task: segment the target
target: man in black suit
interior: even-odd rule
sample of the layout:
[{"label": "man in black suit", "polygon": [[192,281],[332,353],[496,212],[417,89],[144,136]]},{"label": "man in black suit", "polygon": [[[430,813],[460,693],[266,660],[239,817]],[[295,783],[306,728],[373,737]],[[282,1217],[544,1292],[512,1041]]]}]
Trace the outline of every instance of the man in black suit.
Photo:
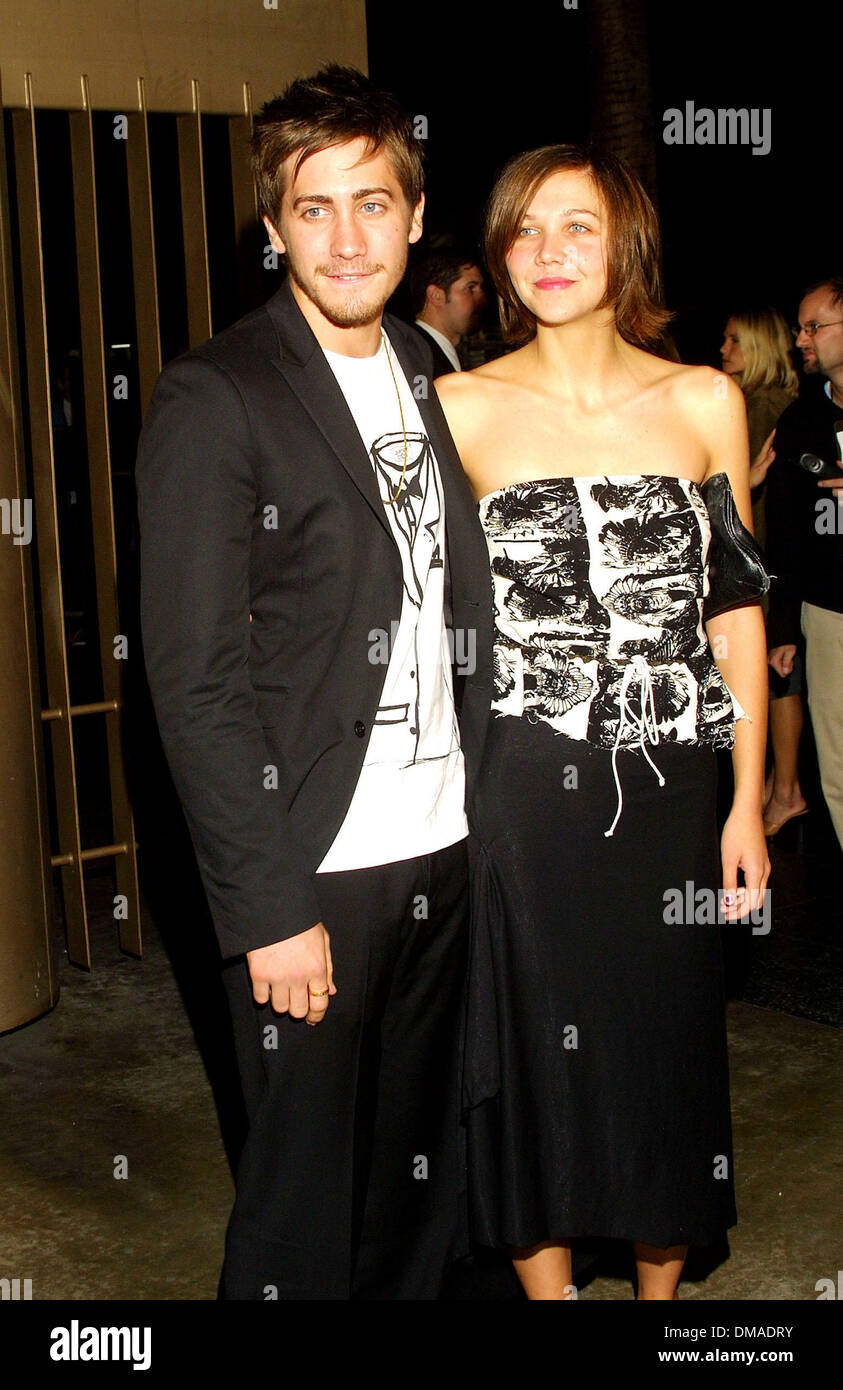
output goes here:
[{"label": "man in black suit", "polygon": [[486,303],[482,271],[468,253],[452,246],[430,252],[412,266],[410,277],[410,289],[416,325],[429,340],[434,360],[434,378],[462,369],[456,349],[460,341],[476,329]]},{"label": "man in black suit", "polygon": [[224,1297],[238,1299],[437,1298],[455,1232],[459,1189],[457,1058],[466,952],[466,807],[482,746],[491,688],[491,604],[487,556],[476,508],[434,392],[430,356],[418,333],[382,311],[422,230],[422,164],[408,115],[355,71],[332,66],[267,104],[255,121],[253,153],[262,213],[274,249],[286,257],[288,279],[266,305],[164,368],[144,423],[137,462],[145,658],[162,740],[187,819],[219,939],[249,1122],[226,1241]]}]

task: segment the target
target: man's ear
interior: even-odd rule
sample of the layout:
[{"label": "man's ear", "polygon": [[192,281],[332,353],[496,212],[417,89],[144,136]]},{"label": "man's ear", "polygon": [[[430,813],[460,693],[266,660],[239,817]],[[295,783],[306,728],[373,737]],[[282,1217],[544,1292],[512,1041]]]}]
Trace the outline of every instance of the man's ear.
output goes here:
[{"label": "man's ear", "polygon": [[271,246],[278,253],[282,255],[286,255],[286,247],[274,225],[265,213],[262,218],[268,233]]},{"label": "man's ear", "polygon": [[423,227],[423,214],[425,203],[425,196],[423,192],[420,197],[419,201],[413,210],[408,238],[409,244],[413,244],[421,238]]}]

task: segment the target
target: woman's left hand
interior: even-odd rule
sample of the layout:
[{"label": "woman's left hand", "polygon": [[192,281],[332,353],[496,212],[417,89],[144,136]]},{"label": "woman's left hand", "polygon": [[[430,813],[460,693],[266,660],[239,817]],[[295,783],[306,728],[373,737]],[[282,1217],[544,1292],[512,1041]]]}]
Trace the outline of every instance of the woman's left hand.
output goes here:
[{"label": "woman's left hand", "polygon": [[[760,807],[756,810],[734,806],[724,826],[721,838],[721,852],[723,883],[723,915],[727,922],[739,922],[751,911],[762,911],[764,904],[764,897],[771,868]],[[738,869],[743,871],[744,885],[738,886]]]},{"label": "woman's left hand", "polygon": [[775,427],[762,445],[751,464],[749,478],[750,488],[755,490],[765,479],[770,467],[776,456],[774,448],[772,447],[776,432]]}]

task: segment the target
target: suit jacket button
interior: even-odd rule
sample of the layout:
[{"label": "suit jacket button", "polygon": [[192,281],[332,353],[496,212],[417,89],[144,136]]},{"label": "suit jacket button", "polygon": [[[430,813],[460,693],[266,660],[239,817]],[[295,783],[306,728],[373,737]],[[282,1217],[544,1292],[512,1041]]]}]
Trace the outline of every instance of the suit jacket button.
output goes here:
[{"label": "suit jacket button", "polygon": [[366,730],[365,724],[361,720],[357,720],[354,725],[354,732],[357,737],[360,738],[364,737]]}]

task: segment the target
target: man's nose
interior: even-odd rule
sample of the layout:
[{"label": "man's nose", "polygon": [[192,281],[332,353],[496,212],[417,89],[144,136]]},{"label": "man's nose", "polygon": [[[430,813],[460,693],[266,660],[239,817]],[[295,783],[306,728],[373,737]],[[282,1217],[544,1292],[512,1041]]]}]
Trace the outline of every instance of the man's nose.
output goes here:
[{"label": "man's nose", "polygon": [[337,256],[350,259],[364,254],[366,245],[363,229],[352,214],[339,212],[335,220],[331,245],[332,253]]}]

